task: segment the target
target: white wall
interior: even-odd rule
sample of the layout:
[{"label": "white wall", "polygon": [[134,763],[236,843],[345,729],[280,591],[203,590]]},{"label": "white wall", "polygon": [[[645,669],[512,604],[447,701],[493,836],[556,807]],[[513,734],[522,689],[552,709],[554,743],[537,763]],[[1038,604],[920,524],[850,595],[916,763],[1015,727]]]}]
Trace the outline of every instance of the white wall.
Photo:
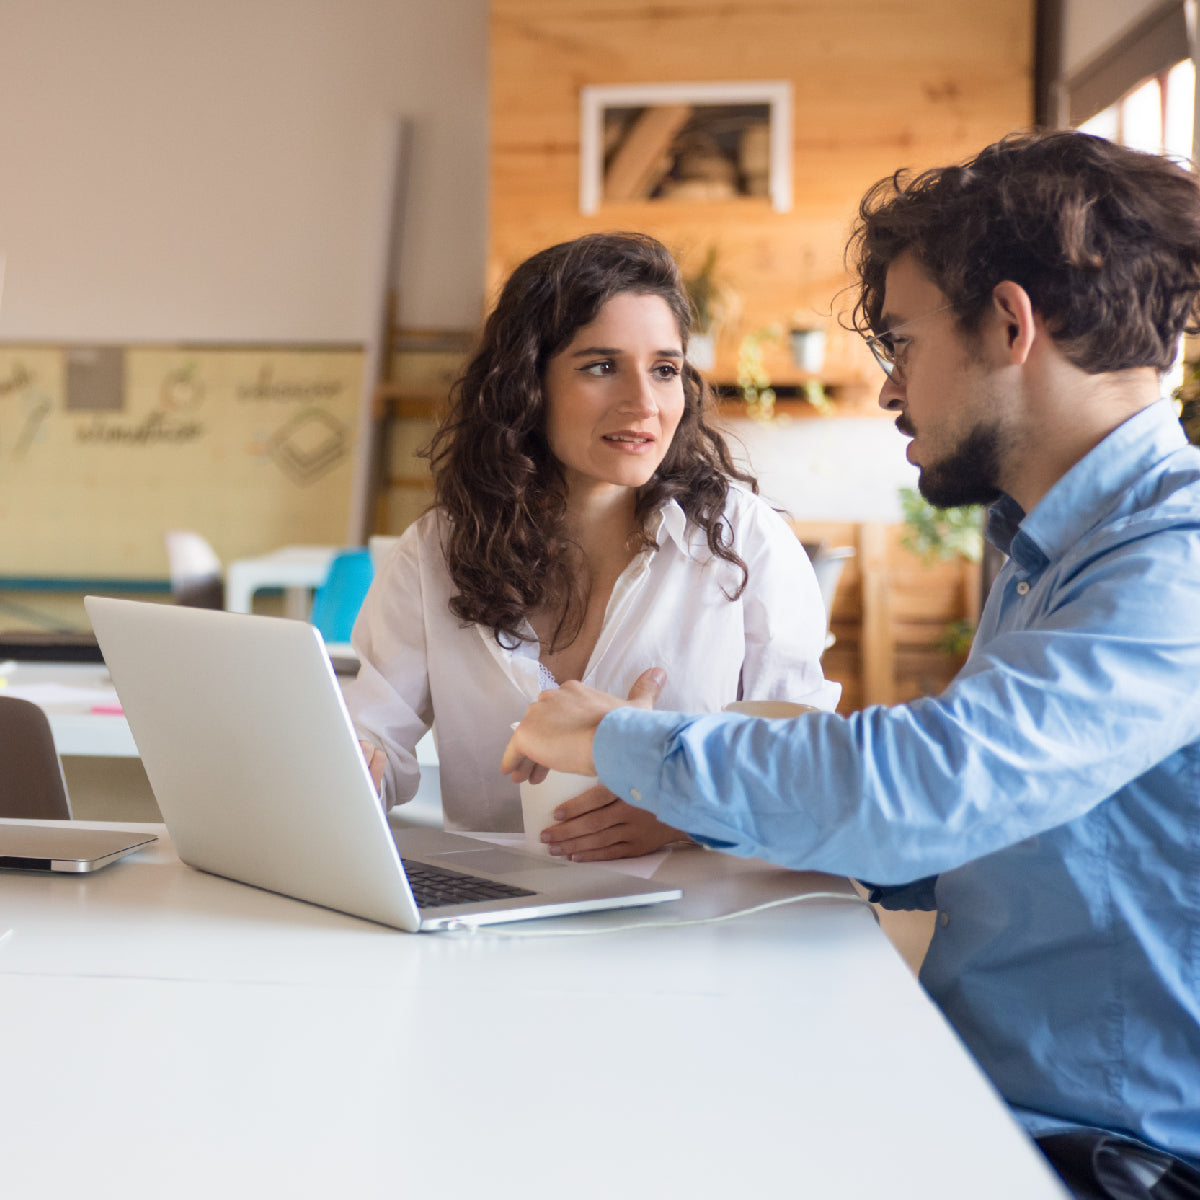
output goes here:
[{"label": "white wall", "polygon": [[785,417],[766,426],[747,419],[723,418],[721,423],[736,457],[757,476],[762,494],[791,518],[807,520],[898,523],[902,518],[899,493],[902,487],[915,487],[918,471],[906,459],[907,438],[897,432],[892,421],[884,418],[831,416],[789,420]]},{"label": "white wall", "polygon": [[1160,6],[1163,0],[1065,0],[1063,35],[1063,74],[1066,79],[1088,63],[1149,12]]},{"label": "white wall", "polygon": [[395,113],[411,117],[414,139],[400,263],[400,319],[408,325],[470,327],[478,321],[482,299],[486,230],[486,0],[0,0],[0,255],[7,256],[0,339],[58,341],[363,341],[369,334],[389,120]]},{"label": "white wall", "polygon": [[[399,272],[401,321],[413,326],[471,327],[483,304],[487,169],[487,0],[0,0],[0,253],[8,260],[0,317],[0,341],[362,341],[368,337],[388,121],[394,113],[411,117],[414,139]],[[897,488],[916,478],[890,421],[834,418],[738,429],[767,496],[799,518],[898,520]]]}]

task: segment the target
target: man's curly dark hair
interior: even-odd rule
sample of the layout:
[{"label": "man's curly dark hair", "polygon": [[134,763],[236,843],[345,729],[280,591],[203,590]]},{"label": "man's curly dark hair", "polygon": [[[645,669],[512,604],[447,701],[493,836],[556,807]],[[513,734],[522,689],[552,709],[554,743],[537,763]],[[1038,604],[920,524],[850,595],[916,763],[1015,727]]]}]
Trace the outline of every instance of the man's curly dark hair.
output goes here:
[{"label": "man's curly dark hair", "polygon": [[875,184],[863,198],[846,259],[859,278],[852,324],[861,333],[879,332],[888,267],[902,254],[909,251],[948,299],[965,333],[976,331],[996,284],[1007,279],[1023,287],[1064,357],[1089,374],[1147,366],[1166,371],[1176,358],[1180,334],[1195,331],[1200,283],[1200,195],[1194,174],[1164,157],[1132,150],[1076,130],[1014,134],[984,149],[967,163],[911,175],[902,171]]}]

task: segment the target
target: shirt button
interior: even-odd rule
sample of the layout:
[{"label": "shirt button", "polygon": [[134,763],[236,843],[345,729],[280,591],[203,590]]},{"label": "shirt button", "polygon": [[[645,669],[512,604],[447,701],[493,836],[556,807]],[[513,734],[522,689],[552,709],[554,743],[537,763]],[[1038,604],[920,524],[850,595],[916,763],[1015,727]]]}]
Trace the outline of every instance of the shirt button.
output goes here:
[{"label": "shirt button", "polygon": [[949,922],[949,915],[946,911],[939,914],[940,923],[943,928],[947,927]]},{"label": "shirt button", "polygon": [[1022,596],[1026,595],[1030,589],[1030,584],[1026,581],[1020,581],[1017,585],[1017,593]]},{"label": "shirt button", "polygon": [[640,791],[636,788],[632,788],[630,792],[631,800],[636,803],[640,803],[642,798]]}]

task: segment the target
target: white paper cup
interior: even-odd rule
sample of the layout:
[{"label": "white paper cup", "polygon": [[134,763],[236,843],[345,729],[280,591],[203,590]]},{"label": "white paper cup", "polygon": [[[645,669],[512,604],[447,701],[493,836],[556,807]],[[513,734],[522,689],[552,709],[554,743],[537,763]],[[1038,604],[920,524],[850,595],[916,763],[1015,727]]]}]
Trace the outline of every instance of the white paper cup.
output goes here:
[{"label": "white paper cup", "polygon": [[549,856],[549,846],[540,840],[542,830],[555,823],[552,813],[559,804],[580,794],[598,783],[598,777],[581,775],[551,770],[543,782],[536,784],[525,782],[520,787],[526,848],[532,852]]},{"label": "white paper cup", "polygon": [[776,700],[763,700],[761,701],[738,701],[725,705],[723,711],[763,718],[793,718],[811,712],[822,711],[814,706],[798,703]]}]

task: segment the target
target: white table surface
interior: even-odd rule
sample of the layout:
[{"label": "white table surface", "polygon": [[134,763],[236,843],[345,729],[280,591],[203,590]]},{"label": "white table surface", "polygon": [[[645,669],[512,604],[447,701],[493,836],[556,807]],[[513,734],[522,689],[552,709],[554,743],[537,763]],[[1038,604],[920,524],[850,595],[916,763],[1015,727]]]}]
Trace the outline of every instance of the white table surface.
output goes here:
[{"label": "white table surface", "polygon": [[548,937],[530,934],[706,917],[800,891],[849,885],[694,850],[674,851],[657,876],[683,885],[685,900],[653,909],[517,924],[475,934],[406,934],[199,873],[180,865],[165,840],[91,877],[0,873],[0,976],[0,1006],[8,1033],[0,1041],[0,1125],[5,1193],[17,1197],[382,1197],[661,1198],[768,1198],[1040,1200],[1064,1193],[862,906],[821,899],[718,924]]},{"label": "white table surface", "polygon": [[17,695],[34,701],[47,713],[59,756],[80,755],[104,757],[138,757],[138,751],[123,713],[108,710],[119,706],[108,669],[102,664],[83,664],[24,662],[4,670],[1,694]]},{"label": "white table surface", "polygon": [[225,608],[232,612],[251,613],[254,593],[265,587],[281,587],[286,589],[285,608],[286,615],[302,619],[307,617],[310,593],[324,582],[332,559],[340,547],[317,545],[290,545],[262,555],[232,560],[225,569]]}]

